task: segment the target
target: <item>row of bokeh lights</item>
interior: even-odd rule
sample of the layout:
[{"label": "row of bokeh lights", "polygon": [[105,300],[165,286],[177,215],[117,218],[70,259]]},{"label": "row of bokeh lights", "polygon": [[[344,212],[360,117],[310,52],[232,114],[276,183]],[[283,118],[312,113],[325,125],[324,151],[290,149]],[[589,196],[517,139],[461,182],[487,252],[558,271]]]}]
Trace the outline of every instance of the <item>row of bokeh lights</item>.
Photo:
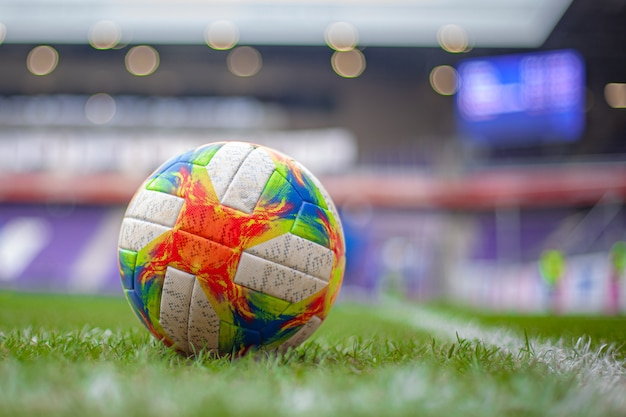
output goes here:
[{"label": "row of bokeh lights", "polygon": [[[218,20],[209,25],[204,32],[204,39],[207,45],[216,50],[230,50],[227,60],[228,69],[235,75],[241,77],[250,77],[256,75],[262,68],[262,57],[258,50],[249,46],[237,46],[239,39],[239,29],[232,21]],[[331,57],[331,67],[337,75],[346,78],[356,78],[364,73],[366,66],[366,60],[362,51],[358,49],[359,35],[357,30],[352,24],[345,22],[334,22],[327,27],[324,34],[326,44],[334,51]],[[125,57],[125,66],[130,73],[137,76],[146,76],[155,72],[159,66],[159,55],[156,49],[147,45],[139,45],[130,48]],[[96,49],[102,50],[124,48],[121,26],[110,20],[102,20],[91,26],[88,36],[89,43]],[[47,75],[54,71],[59,61],[59,52],[49,45],[42,45],[34,48],[27,57],[27,69],[35,75]],[[437,38],[441,47],[451,53],[466,52],[471,49],[467,33],[458,25],[445,25],[438,31]],[[0,22],[0,44],[6,36],[6,27]]]},{"label": "row of bokeh lights", "polygon": [[[262,68],[262,56],[258,50],[250,46],[237,46],[239,39],[239,29],[233,22],[226,20],[218,20],[209,25],[204,32],[204,38],[207,45],[215,50],[230,51],[227,57],[227,65],[230,72],[239,77],[250,77],[256,75]],[[349,22],[334,22],[327,27],[324,36],[327,45],[334,50],[331,60],[331,67],[337,75],[346,78],[358,78],[366,69],[366,60],[362,51],[358,49],[359,35],[357,29]],[[159,52],[149,45],[139,45],[130,48],[125,57],[125,67],[134,76],[148,76],[158,69],[160,63]],[[120,48],[122,40],[122,30],[118,24],[109,20],[103,20],[96,23],[90,28],[88,38],[92,47],[101,50]],[[437,33],[437,41],[442,49],[452,54],[465,53],[472,50],[472,40],[468,33],[459,25],[449,24],[441,27]],[[35,75],[46,75],[55,70],[59,60],[59,54],[52,46],[42,45],[32,49],[27,58],[27,69]],[[429,78],[430,84],[434,91],[445,96],[455,95],[460,84],[456,70],[451,65],[439,65],[431,70]],[[609,83],[605,85],[604,94],[607,104],[614,108],[626,108],[626,83]],[[6,34],[6,27],[0,22],[0,44],[4,41]]]},{"label": "row of bokeh lights", "polygon": [[[125,66],[128,72],[136,76],[147,76],[155,72],[158,68],[160,64],[160,57],[158,51],[153,47],[146,45],[138,45],[129,49],[125,56]],[[227,62],[229,70],[234,74],[241,77],[249,77],[254,75],[260,71],[262,65],[261,54],[255,49],[248,46],[240,46],[232,50],[227,57]],[[27,67],[30,72],[35,75],[42,76],[47,75],[53,72],[57,66],[59,61],[59,52],[54,48],[47,45],[41,45],[32,49],[28,55],[27,60]]]},{"label": "row of bokeh lights", "polygon": [[[215,50],[228,51],[227,60],[227,65],[230,72],[239,77],[251,77],[257,74],[261,69],[263,64],[260,52],[251,46],[238,46],[239,38],[239,31],[236,25],[229,21],[221,20],[213,23],[206,28],[204,38],[207,45]],[[356,29],[350,24],[343,22],[337,22],[328,27],[325,34],[326,43],[334,50],[331,60],[331,65],[336,74],[345,78],[357,78],[364,72],[366,64],[364,54],[356,48],[358,41],[358,35]],[[129,49],[125,56],[125,68],[132,74],[136,76],[147,76],[155,72],[160,64],[160,57],[158,52],[154,47],[147,45],[137,45]],[[120,49],[126,46],[122,44],[122,31],[120,26],[111,20],[104,20],[96,23],[89,30],[88,39],[91,46],[97,50]],[[43,76],[52,73],[56,68],[59,62],[59,52],[50,45],[41,45],[33,48],[27,56],[27,68],[34,75]],[[6,34],[6,27],[0,22],[0,44],[4,41]]]}]

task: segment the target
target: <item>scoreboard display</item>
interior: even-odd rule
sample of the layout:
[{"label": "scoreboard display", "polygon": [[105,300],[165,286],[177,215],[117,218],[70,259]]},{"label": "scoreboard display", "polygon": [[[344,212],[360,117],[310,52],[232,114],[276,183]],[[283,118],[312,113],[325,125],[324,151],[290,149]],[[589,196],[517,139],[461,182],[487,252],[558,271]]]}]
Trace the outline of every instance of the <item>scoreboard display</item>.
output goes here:
[{"label": "scoreboard display", "polygon": [[547,52],[490,57],[466,60],[458,66],[459,86],[455,102],[455,114],[460,135],[469,142],[495,147],[533,145],[558,142],[572,142],[578,140],[583,133],[585,125],[585,70],[582,57],[575,50],[559,50]]}]

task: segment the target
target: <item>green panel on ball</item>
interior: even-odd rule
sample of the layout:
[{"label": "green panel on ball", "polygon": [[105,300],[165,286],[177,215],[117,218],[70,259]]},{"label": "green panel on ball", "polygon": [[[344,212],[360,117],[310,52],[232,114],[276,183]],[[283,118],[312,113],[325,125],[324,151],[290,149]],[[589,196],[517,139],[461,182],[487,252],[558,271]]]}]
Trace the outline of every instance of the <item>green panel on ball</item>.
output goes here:
[{"label": "green panel on ball", "polygon": [[137,253],[133,251],[125,249],[120,248],[118,254],[118,265],[123,287],[125,289],[134,289],[134,278],[136,261],[137,257]]},{"label": "green panel on ball", "polygon": [[186,161],[195,164],[195,165],[206,166],[208,165],[210,161],[217,152],[225,143],[214,143],[208,145],[202,146],[187,153],[183,155],[180,159],[182,161]]}]

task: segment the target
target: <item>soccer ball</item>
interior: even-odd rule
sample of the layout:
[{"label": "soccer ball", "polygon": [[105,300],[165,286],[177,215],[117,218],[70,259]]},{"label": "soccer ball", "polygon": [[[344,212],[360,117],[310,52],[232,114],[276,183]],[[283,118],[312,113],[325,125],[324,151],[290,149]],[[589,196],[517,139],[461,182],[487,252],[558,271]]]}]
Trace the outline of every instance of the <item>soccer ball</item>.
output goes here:
[{"label": "soccer ball", "polygon": [[155,337],[184,354],[194,354],[203,349],[219,355],[241,355],[251,350],[282,350],[299,345],[317,329],[326,317],[340,290],[345,264],[345,244],[339,216],[333,202],[318,180],[298,162],[270,148],[243,142],[220,142],[205,145],[170,159],[153,173],[140,187],[127,208],[120,230],[118,258],[122,284],[127,300],[139,319]]}]

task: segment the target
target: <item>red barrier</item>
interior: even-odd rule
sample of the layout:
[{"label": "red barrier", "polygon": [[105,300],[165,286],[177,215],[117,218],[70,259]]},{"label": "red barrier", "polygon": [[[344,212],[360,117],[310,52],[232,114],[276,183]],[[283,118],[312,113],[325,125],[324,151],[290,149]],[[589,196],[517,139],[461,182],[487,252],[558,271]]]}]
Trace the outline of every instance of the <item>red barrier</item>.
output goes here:
[{"label": "red barrier", "polygon": [[[335,201],[340,204],[350,201],[364,202],[377,206],[403,208],[481,209],[512,206],[530,207],[535,206],[577,206],[591,205],[608,196],[618,199],[626,199],[626,166],[561,166],[494,169],[470,174],[457,178],[440,178],[415,174],[380,175],[375,173],[321,176],[321,180]],[[0,175],[0,202],[115,204],[126,204],[144,178],[114,173],[74,175],[56,175],[48,173],[31,173],[25,174]]]}]

